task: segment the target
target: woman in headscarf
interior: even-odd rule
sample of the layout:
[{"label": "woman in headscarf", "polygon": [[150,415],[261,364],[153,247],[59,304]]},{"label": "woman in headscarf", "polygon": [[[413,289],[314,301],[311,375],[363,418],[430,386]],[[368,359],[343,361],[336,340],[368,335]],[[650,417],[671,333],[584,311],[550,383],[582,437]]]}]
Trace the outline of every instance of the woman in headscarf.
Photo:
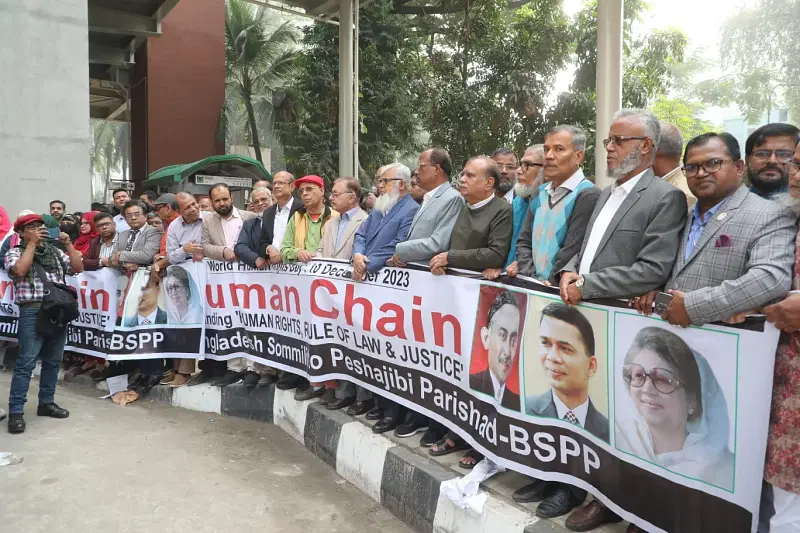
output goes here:
[{"label": "woman in headscarf", "polygon": [[167,269],[164,285],[164,290],[167,297],[168,324],[200,324],[204,321],[202,303],[198,289],[186,270],[176,264]]},{"label": "woman in headscarf", "polygon": [[79,228],[77,222],[80,217],[76,217],[72,214],[65,214],[62,218],[59,226],[58,226],[60,230],[68,235],[73,242],[78,239],[80,235]]},{"label": "woman in headscarf", "polygon": [[619,449],[684,476],[730,490],[733,485],[733,456],[728,447],[730,424],[726,400],[713,372],[705,358],[691,349],[681,337],[665,329],[647,326],[638,333],[627,353],[622,376],[633,404],[633,416],[627,419],[620,417],[622,411],[617,407],[616,444]]},{"label": "woman in headscarf", "polygon": [[75,248],[85,257],[94,238],[98,237],[94,222],[94,218],[99,213],[92,211],[82,214],[79,230],[79,236],[74,243]]}]

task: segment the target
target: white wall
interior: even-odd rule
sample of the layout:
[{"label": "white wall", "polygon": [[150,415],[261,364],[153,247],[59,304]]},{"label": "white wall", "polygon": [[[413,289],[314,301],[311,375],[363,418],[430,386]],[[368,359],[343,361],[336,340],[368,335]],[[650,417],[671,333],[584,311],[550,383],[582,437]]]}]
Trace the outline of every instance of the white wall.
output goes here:
[{"label": "white wall", "polygon": [[91,189],[89,148],[90,143],[88,48],[87,1],[83,0],[0,0],[0,204],[6,208],[13,219],[20,209],[31,209],[46,213],[51,199],[64,200],[69,211],[89,210]]}]

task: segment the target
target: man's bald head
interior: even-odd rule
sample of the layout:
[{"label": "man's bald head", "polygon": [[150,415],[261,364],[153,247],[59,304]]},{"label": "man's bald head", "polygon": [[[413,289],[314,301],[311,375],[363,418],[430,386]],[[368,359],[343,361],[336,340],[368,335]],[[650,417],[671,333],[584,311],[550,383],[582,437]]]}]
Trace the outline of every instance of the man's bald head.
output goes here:
[{"label": "man's bald head", "polygon": [[292,174],[287,171],[279,171],[273,175],[272,194],[277,204],[281,207],[287,203],[293,194],[295,178]]}]

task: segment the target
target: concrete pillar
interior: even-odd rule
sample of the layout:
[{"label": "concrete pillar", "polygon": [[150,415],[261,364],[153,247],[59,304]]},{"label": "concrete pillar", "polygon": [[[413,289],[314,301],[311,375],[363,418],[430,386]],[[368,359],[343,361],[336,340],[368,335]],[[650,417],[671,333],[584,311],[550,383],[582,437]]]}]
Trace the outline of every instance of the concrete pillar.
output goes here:
[{"label": "concrete pillar", "polygon": [[47,213],[49,201],[55,199],[64,201],[69,211],[88,211],[91,202],[89,90],[87,12],[87,0],[28,0],[22,1],[0,0],[0,71],[2,75],[0,86],[0,149],[2,169],[0,173],[0,201],[13,219],[21,209],[31,209],[39,213]]},{"label": "concrete pillar", "polygon": [[338,126],[339,138],[339,176],[357,176],[354,170],[353,126],[354,122],[353,89],[353,9],[352,0],[340,0],[339,25],[339,122]]},{"label": "concrete pillar", "polygon": [[601,141],[607,137],[613,116],[622,107],[622,71],[623,49],[623,0],[599,0],[598,4],[596,94],[596,147],[595,170],[596,184],[601,187],[608,185],[613,181],[606,176],[606,153]]}]

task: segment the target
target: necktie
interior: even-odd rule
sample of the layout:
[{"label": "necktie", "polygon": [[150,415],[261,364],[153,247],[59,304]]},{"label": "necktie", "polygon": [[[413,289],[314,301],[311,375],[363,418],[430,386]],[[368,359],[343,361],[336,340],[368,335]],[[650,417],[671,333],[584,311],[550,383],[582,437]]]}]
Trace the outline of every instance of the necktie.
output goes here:
[{"label": "necktie", "polygon": [[131,251],[133,247],[136,237],[138,234],[139,230],[131,230],[127,241],[126,247],[126,251]]},{"label": "necktie", "polygon": [[581,425],[578,419],[574,413],[570,410],[568,410],[564,417],[564,419],[575,425],[580,427]]},{"label": "necktie", "polygon": [[145,318],[141,321],[141,325],[150,325],[151,323],[150,319],[149,318]]}]

